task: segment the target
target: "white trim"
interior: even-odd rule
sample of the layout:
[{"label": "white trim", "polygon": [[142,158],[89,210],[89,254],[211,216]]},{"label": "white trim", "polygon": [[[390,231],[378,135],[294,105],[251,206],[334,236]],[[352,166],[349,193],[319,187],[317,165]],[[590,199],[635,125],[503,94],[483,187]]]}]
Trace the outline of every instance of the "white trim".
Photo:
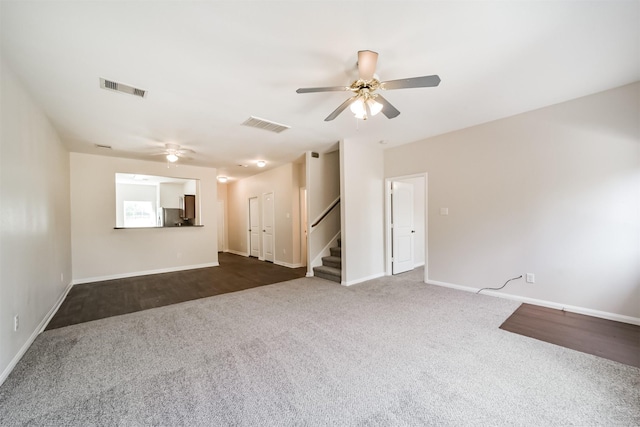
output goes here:
[{"label": "white trim", "polygon": [[336,247],[338,239],[342,238],[341,237],[341,231],[338,231],[329,241],[312,261],[307,263],[311,268],[322,265],[322,258],[326,256],[330,255],[330,248]]},{"label": "white trim", "polygon": [[310,277],[314,277],[314,276],[313,272],[311,272],[307,271],[305,275],[305,277],[309,278]]},{"label": "white trim", "polygon": [[0,376],[0,386],[1,386],[33,343],[39,334],[43,332],[46,327],[58,310],[74,284],[69,283],[64,291],[51,309],[36,328],[5,369]]},{"label": "white trim", "polygon": [[233,254],[246,257],[249,257],[249,253],[238,251],[230,249],[228,249],[227,252]]},{"label": "white trim", "polygon": [[124,278],[164,273],[211,267],[215,267],[219,266],[219,262],[214,262],[210,263],[206,263],[202,264],[167,268],[126,273],[104,276],[100,276],[80,279],[71,281],[73,285],[95,282]]},{"label": "white trim", "polygon": [[344,286],[349,286],[376,279],[385,276],[385,272],[381,272],[363,278],[357,279],[347,282],[344,281],[340,284]]},{"label": "white trim", "polygon": [[[487,290],[482,292],[482,295],[492,296],[511,300],[550,308],[606,319],[640,326],[640,318],[613,313],[575,306],[544,300]],[[477,293],[481,288],[476,288],[453,284],[445,282],[431,280],[427,280],[425,283],[433,285],[451,288],[469,292]]]},{"label": "white trim", "polygon": [[282,266],[290,268],[297,268],[304,267],[304,265],[300,263],[289,263],[275,260],[273,263],[273,264]]},{"label": "white trim", "polygon": [[53,317],[57,312],[68,294],[73,286],[73,282],[70,282],[67,286],[65,290],[56,303],[44,319],[44,320],[41,324],[42,326],[38,329],[38,334],[43,332]]}]

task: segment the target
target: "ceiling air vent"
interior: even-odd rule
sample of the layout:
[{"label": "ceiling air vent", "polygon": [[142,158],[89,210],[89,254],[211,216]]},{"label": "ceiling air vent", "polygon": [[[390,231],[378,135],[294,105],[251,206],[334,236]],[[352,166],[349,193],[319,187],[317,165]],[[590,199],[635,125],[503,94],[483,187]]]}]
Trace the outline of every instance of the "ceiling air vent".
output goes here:
[{"label": "ceiling air vent", "polygon": [[252,116],[248,119],[241,125],[252,127],[269,131],[279,133],[290,128],[290,126],[285,125],[277,123],[256,117]]},{"label": "ceiling air vent", "polygon": [[146,91],[142,89],[136,88],[120,83],[104,79],[105,78],[100,78],[100,87],[104,89],[108,89],[144,98]]},{"label": "ceiling air vent", "polygon": [[97,148],[104,149],[110,149],[108,150],[112,149],[112,146],[108,145],[99,144],[95,144],[96,149]]}]

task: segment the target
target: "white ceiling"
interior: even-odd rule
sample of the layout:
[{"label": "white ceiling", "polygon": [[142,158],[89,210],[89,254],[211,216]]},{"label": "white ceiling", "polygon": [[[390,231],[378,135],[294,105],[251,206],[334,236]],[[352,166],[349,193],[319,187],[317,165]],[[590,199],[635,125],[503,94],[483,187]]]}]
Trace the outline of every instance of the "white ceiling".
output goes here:
[{"label": "white ceiling", "polygon": [[[0,1],[2,56],[45,111],[71,151],[163,161],[161,156],[150,156],[169,141],[195,150],[194,159],[182,162],[219,168],[219,174],[237,178],[265,170],[254,167],[258,159],[268,160],[267,169],[295,160],[306,150],[324,151],[341,139],[363,139],[375,144],[384,139],[389,147],[517,114],[640,80],[640,1],[430,1],[414,2],[392,1],[255,1],[212,2],[72,1],[14,2]],[[385,96],[402,114],[391,121],[380,114],[363,123],[346,111],[331,123],[323,119],[350,95],[344,92],[296,94],[296,88],[349,85],[356,77],[356,52],[366,49],[379,52],[377,73],[382,80],[438,74],[443,81],[438,88],[405,89],[385,92]],[[100,76],[149,91],[145,100],[98,88]],[[240,126],[251,115],[292,126],[281,134]],[[112,145],[113,151],[96,148],[94,144]]]}]

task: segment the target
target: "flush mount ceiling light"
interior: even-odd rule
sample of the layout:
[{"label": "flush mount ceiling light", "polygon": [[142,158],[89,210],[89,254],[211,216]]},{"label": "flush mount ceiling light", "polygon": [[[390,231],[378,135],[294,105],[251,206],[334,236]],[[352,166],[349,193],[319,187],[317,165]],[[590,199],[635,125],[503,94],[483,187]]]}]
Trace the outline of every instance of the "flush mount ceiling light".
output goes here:
[{"label": "flush mount ceiling light", "polygon": [[224,176],[218,176],[217,178],[220,183],[226,183],[228,181],[228,177]]},{"label": "flush mount ceiling light", "polygon": [[256,161],[258,162],[256,163],[259,168],[262,168],[266,166],[266,161],[262,160],[258,160],[260,161]]}]

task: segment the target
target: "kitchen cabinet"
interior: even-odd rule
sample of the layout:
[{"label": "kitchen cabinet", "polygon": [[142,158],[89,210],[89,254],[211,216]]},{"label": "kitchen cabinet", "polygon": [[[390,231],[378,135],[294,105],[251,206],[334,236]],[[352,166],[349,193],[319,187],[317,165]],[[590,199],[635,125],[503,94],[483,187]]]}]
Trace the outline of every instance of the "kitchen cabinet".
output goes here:
[{"label": "kitchen cabinet", "polygon": [[194,219],[196,218],[195,195],[189,195],[185,194],[184,197],[184,214],[183,218],[188,219]]}]

